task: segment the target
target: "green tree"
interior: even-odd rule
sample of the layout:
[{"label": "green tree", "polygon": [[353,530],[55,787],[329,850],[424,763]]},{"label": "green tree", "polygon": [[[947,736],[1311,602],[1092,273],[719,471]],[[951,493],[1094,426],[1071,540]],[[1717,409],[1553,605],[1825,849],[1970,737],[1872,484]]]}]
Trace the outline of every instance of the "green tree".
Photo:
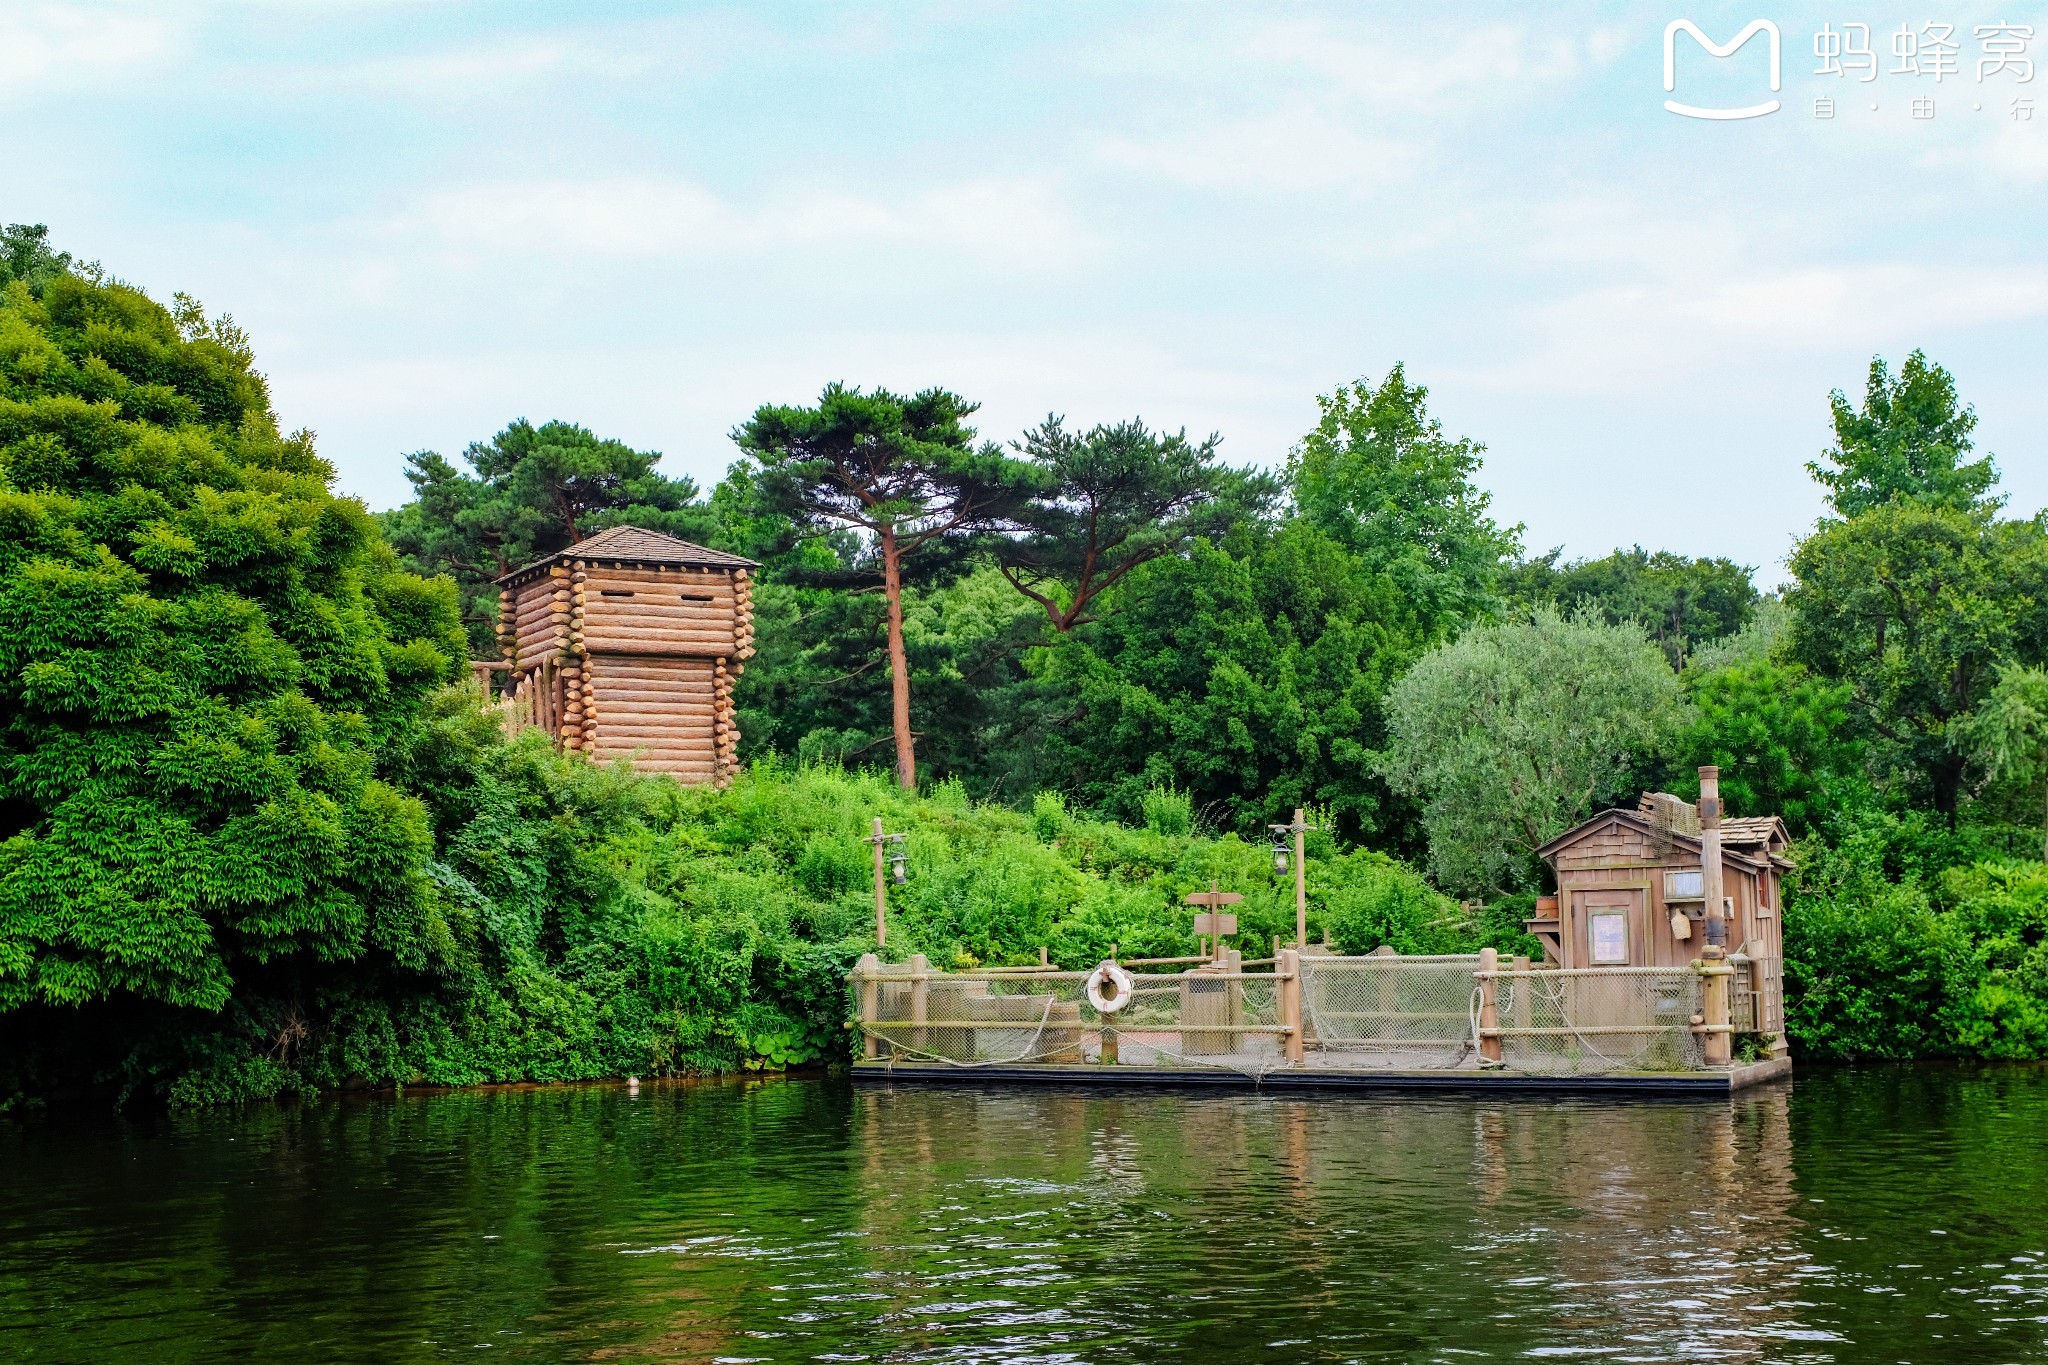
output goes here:
[{"label": "green tree", "polygon": [[336,497],[309,433],[281,434],[243,334],[182,297],[175,315],[127,285],[32,271],[0,292],[0,927],[0,1010],[126,999],[218,1010],[242,975],[270,964],[368,960],[409,972],[445,965],[459,951],[459,929],[425,873],[431,838],[421,804],[377,778],[378,760],[420,699],[458,670],[462,642],[449,589],[403,572],[359,503]]},{"label": "green tree", "polygon": [[1915,349],[1894,378],[1882,357],[1872,359],[1862,409],[1857,409],[1840,389],[1829,396],[1837,443],[1807,468],[1829,491],[1830,503],[1837,515],[1846,519],[1900,500],[1963,511],[1990,512],[2003,502],[1988,495],[1999,476],[1990,456],[1966,462],[1976,418],[1974,411],[1960,402],[1952,375]]},{"label": "green tree", "polygon": [[1746,624],[1759,599],[1750,568],[1724,558],[1689,558],[1665,550],[1651,554],[1639,546],[1596,560],[1582,560],[1559,567],[1560,550],[1523,562],[1504,576],[1503,588],[1510,600],[1522,605],[1550,602],[1567,616],[1588,608],[1610,623],[1637,622],[1662,646],[1674,667],[1681,667],[1697,646],[1732,635]]},{"label": "green tree", "polygon": [[1968,733],[1969,718],[2008,661],[2037,666],[2048,652],[2048,535],[2038,521],[1995,521],[1982,514],[1916,500],[1896,500],[1841,522],[1828,523],[1798,546],[1792,559],[1790,656],[1821,678],[1848,684],[1857,716],[1883,740],[1884,757],[1954,828],[1974,754]]},{"label": "green tree", "polygon": [[891,712],[898,783],[908,790],[917,782],[909,662],[905,650],[903,609],[907,567],[929,577],[957,568],[977,532],[1001,523],[1033,485],[1031,472],[992,444],[974,446],[975,431],[965,421],[978,407],[942,389],[929,389],[909,398],[878,389],[866,393],[837,383],[826,386],[816,407],[764,405],[732,437],[759,467],[754,474],[765,508],[787,518],[800,532],[818,536],[852,531],[863,538],[853,574],[882,588],[891,686]]},{"label": "green tree", "polygon": [[473,649],[481,656],[495,656],[497,601],[494,579],[606,527],[629,523],[703,542],[718,524],[690,478],[668,478],[656,470],[659,453],[641,451],[572,423],[553,421],[537,426],[521,418],[487,441],[471,443],[462,457],[468,471],[434,451],[420,451],[405,457],[415,500],[381,518],[387,536],[417,573],[451,575],[458,584]]},{"label": "green tree", "polygon": [[1490,518],[1490,495],[1474,485],[1484,447],[1470,439],[1447,439],[1439,421],[1426,412],[1427,388],[1409,383],[1399,363],[1376,388],[1363,379],[1318,399],[1322,417],[1289,456],[1287,482],[1300,513],[1359,557],[1364,570],[1394,583],[1407,630],[1430,642],[1450,635],[1465,621],[1496,606],[1496,579],[1519,552],[1521,527],[1502,529]]},{"label": "green tree", "polygon": [[1411,638],[1389,624],[1402,614],[1394,588],[1316,526],[1296,517],[1278,525],[1242,523],[1218,546],[1201,540],[1130,575],[1117,610],[1076,634],[1037,664],[1053,720],[1032,736],[1036,781],[1065,789],[1093,808],[1135,816],[1149,787],[1173,787],[1190,793],[1197,808],[1226,827],[1252,828],[1298,805],[1327,805],[1347,835],[1371,831],[1398,840],[1399,812],[1370,761],[1382,734],[1380,702],[1392,680],[1419,651]]},{"label": "green tree", "polygon": [[[2017,666],[2004,669],[1991,693],[1972,718],[1971,735],[1993,780],[2009,780],[2020,783],[2041,782],[2048,777],[2048,669]],[[2048,861],[2048,792],[2044,792],[2044,861]]]},{"label": "green tree", "polygon": [[[53,251],[49,245],[47,228],[41,224],[30,225],[16,223],[0,229],[0,286],[19,280],[38,291],[57,276],[75,270],[71,254]],[[77,272],[83,275],[95,274],[98,267],[86,267]]]},{"label": "green tree", "polygon": [[1861,799],[1862,754],[1851,728],[1849,687],[1813,677],[1802,667],[1761,660],[1713,670],[1688,672],[1683,682],[1691,707],[1689,721],[1672,745],[1677,761],[1663,785],[1688,798],[1697,796],[1697,768],[1708,763],[1720,767],[1721,794],[1729,812],[1746,815],[1778,814],[1797,836],[1806,833],[1846,800]]},{"label": "green tree", "polygon": [[1535,875],[1534,849],[1594,810],[1598,801],[1623,795],[1622,787],[1644,756],[1666,749],[1682,716],[1678,678],[1638,624],[1608,624],[1586,615],[1571,620],[1540,606],[1525,619],[1478,627],[1427,654],[1395,684],[1387,698],[1389,741],[1382,763],[1395,789],[1420,798],[1434,875],[1453,891],[1481,893],[1528,884]]},{"label": "green tree", "polygon": [[1041,475],[1036,493],[1014,512],[1010,535],[997,542],[997,563],[1013,587],[1044,610],[1053,629],[1064,634],[1087,621],[1098,600],[1135,569],[1198,538],[1213,538],[1242,517],[1258,515],[1276,491],[1269,476],[1215,464],[1220,435],[1192,444],[1184,433],[1151,433],[1138,418],[1079,434],[1067,432],[1060,417],[1050,415],[1043,425],[1026,433],[1019,447]]}]

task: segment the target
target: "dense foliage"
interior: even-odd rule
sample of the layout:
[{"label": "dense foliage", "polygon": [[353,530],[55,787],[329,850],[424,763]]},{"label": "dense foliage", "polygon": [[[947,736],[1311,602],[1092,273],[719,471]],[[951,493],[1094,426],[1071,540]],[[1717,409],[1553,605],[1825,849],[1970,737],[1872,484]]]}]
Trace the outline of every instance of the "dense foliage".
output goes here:
[{"label": "dense foliage", "polygon": [[308,434],[282,435],[240,332],[184,303],[175,316],[130,287],[58,273],[39,292],[17,280],[0,302],[0,843],[0,1007],[83,1004],[113,995],[212,1010],[228,1005],[242,964],[371,957],[395,969],[425,971],[458,951],[451,911],[424,873],[431,838],[421,803],[380,779],[378,759],[420,699],[459,669],[463,646],[448,586],[405,574],[360,505],[334,497]]},{"label": "dense foliage", "polygon": [[[1178,895],[1215,879],[1241,892],[1246,946],[1292,927],[1287,889],[1271,882],[1264,823],[1312,807],[1312,925],[1343,950],[1531,949],[1519,926],[1545,876],[1531,851],[1579,817],[1650,785],[1690,796],[1697,764],[1716,763],[1734,813],[1780,812],[1800,841],[1786,914],[1789,1027],[1807,1056],[2048,1056],[2048,526],[2006,516],[1951,376],[1915,352],[1897,374],[1875,361],[1862,407],[1834,395],[1836,444],[1815,467],[1834,509],[1794,551],[1783,596],[1759,594],[1741,565],[1637,549],[1563,565],[1492,521],[1475,441],[1447,436],[1402,368],[1335,390],[1277,478],[1217,464],[1217,447],[1130,421],[1072,432],[1055,416],[1007,450],[976,441],[966,399],[828,387],[814,408],[761,407],[738,433],[741,458],[707,498],[644,452],[567,422],[513,423],[454,462],[410,456],[416,500],[378,518],[335,493],[309,433],[284,434],[243,333],[179,295],[169,310],[17,226],[0,239],[0,1105],[81,1082],[197,1103],[299,1088],[773,1067],[844,1056],[842,973],[874,937],[864,830],[877,813],[909,832],[913,880],[894,896],[891,947],[955,963],[1187,952],[1194,944]],[[693,791],[555,754],[537,734],[509,738],[460,679],[465,649],[492,653],[493,576],[598,528],[630,521],[760,559],[756,659],[739,691],[751,770],[728,792]]]},{"label": "dense foliage", "polygon": [[1555,604],[1566,614],[1590,612],[1611,624],[1638,624],[1662,647],[1674,667],[1683,667],[1698,650],[1744,629],[1760,601],[1749,569],[1725,558],[1690,559],[1667,551],[1650,553],[1637,546],[1630,551],[1617,550],[1603,558],[1560,565],[1560,550],[1526,561],[1504,575],[1506,594],[1519,605]]}]

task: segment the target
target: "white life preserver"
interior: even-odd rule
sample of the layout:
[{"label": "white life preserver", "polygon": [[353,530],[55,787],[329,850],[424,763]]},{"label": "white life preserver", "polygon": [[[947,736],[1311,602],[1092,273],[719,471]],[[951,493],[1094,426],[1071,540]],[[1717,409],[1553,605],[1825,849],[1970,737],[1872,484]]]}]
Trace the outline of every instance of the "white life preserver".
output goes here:
[{"label": "white life preserver", "polygon": [[1088,1003],[1100,1014],[1114,1015],[1129,1005],[1134,993],[1134,981],[1129,973],[1113,961],[1105,961],[1090,973],[1083,986]]}]

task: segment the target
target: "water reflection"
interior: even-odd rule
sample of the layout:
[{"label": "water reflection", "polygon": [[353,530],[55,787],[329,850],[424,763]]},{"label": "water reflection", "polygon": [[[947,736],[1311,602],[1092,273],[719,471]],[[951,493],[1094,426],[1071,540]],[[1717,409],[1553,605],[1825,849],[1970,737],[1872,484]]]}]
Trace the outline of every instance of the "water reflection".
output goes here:
[{"label": "water reflection", "polygon": [[870,1273],[896,1319],[945,1319],[948,1331],[976,1334],[958,1304],[1021,1306],[1004,1298],[1019,1283],[1061,1287],[1051,1318],[1071,1341],[1132,1345],[1186,1340],[1248,1353],[1286,1343],[1311,1343],[1326,1353],[1646,1349],[1654,1359],[1683,1354],[1758,1359],[1803,1327],[1781,1290],[1780,1249],[1796,1243],[1787,1094],[1781,1090],[1717,1106],[1186,1099],[900,1089],[855,1096],[866,1181],[862,1235]]},{"label": "water reflection", "polygon": [[1722,1105],[1099,1094],[912,1087],[855,1091],[830,1083],[569,1088],[336,1101],[139,1124],[0,1125],[0,1355],[46,1360],[388,1359],[490,1351],[528,1360],[1148,1360],[1185,1352],[1213,1360],[1455,1360],[1560,1355],[1619,1360],[2048,1359],[2048,1076],[2039,1071],[1818,1073]]}]

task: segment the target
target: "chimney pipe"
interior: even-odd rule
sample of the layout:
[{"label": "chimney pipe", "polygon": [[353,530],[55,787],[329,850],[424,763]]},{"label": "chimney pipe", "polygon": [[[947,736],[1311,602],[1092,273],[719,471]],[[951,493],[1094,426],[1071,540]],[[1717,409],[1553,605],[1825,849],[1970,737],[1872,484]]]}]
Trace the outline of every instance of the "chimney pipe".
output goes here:
[{"label": "chimney pipe", "polygon": [[1705,899],[1704,912],[1705,944],[1716,947],[1726,947],[1727,924],[1724,910],[1721,821],[1721,806],[1718,787],[1718,767],[1709,765],[1698,768],[1700,795],[1698,804],[1701,832],[1702,893]]}]

